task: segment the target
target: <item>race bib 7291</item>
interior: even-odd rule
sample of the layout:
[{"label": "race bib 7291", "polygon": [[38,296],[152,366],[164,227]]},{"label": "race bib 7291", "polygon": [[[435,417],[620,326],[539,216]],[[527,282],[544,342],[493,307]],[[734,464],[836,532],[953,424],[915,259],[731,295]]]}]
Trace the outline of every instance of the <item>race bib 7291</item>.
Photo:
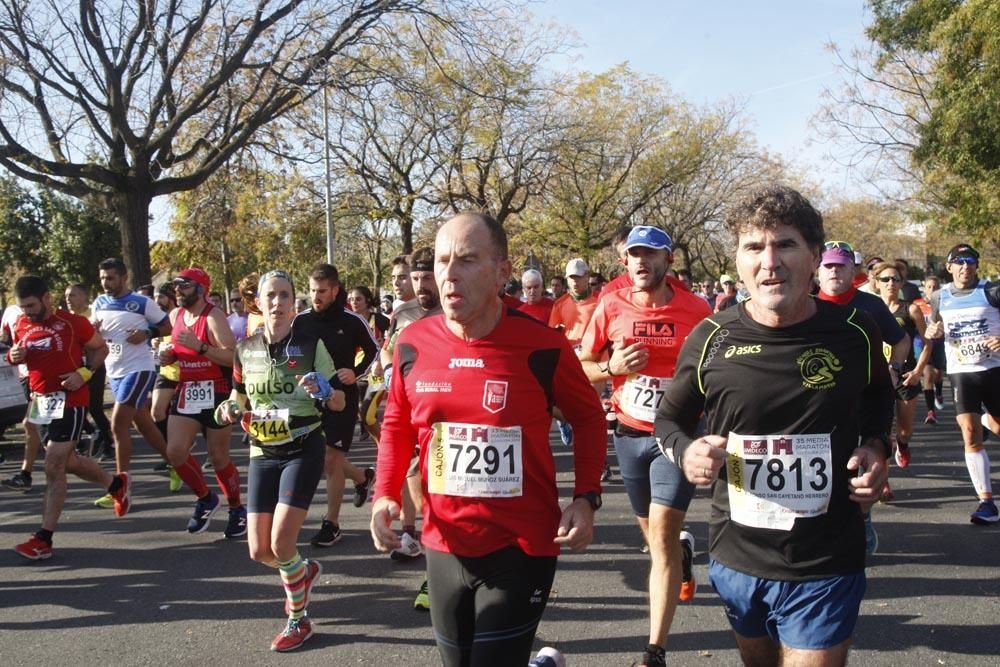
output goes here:
[{"label": "race bib 7291", "polygon": [[523,495],[522,437],[520,426],[502,427],[458,423],[440,422],[433,425],[433,432],[428,453],[428,488],[431,493],[468,497],[513,497]]}]

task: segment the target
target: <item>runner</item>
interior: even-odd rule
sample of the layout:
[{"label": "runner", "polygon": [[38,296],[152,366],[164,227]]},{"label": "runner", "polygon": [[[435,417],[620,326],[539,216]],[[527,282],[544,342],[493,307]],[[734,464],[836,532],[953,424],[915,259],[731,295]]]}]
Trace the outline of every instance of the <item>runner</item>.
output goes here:
[{"label": "runner", "polygon": [[[94,423],[94,427],[85,422],[84,427],[84,432],[91,432],[92,441],[90,451],[94,457],[104,460],[115,460],[115,455],[111,424],[104,411],[104,397],[106,381],[106,369],[104,365],[96,369],[88,385],[90,396],[90,402],[87,410]],[[75,283],[66,288],[64,293],[67,310],[74,314],[92,320],[89,294],[87,288],[83,284]],[[89,430],[94,428],[93,433]]]},{"label": "runner", "polygon": [[544,284],[542,275],[538,270],[530,269],[523,272],[521,281],[525,299],[524,303],[520,304],[519,310],[544,323],[548,323],[551,313],[554,301],[544,295]]},{"label": "runner", "polygon": [[[317,264],[309,276],[309,290],[312,307],[296,317],[295,327],[322,341],[332,357],[345,393],[346,408],[335,412],[323,411],[323,425],[327,445],[324,463],[326,477],[327,509],[320,528],[310,540],[313,546],[328,547],[339,541],[342,536],[339,519],[346,477],[350,477],[356,486],[355,494],[367,498],[369,487],[376,472],[371,468],[362,471],[347,460],[357,420],[359,405],[357,378],[366,374],[377,354],[378,348],[373,336],[364,319],[344,306],[348,296],[340,283],[337,269],[329,264]],[[359,348],[364,353],[359,362],[355,357]]]},{"label": "runner", "polygon": [[221,367],[232,367],[235,342],[223,311],[204,300],[211,283],[209,276],[201,268],[193,267],[180,272],[174,280],[179,307],[171,313],[172,343],[160,347],[160,361],[164,366],[177,362],[180,371],[177,389],[170,408],[167,444],[168,461],[198,499],[187,525],[188,533],[195,534],[204,532],[221,504],[218,496],[208,488],[202,468],[190,453],[196,436],[203,431],[217,482],[228,500],[229,515],[224,535],[231,539],[247,534],[246,511],[240,500],[240,474],[228,455],[232,429],[230,425],[219,426],[214,419],[214,411],[230,392],[230,384]]},{"label": "runner", "polygon": [[[730,210],[726,224],[737,239],[736,265],[753,298],[702,321],[686,341],[656,422],[656,436],[693,484],[712,487],[712,514],[710,522],[710,579],[725,605],[745,665],[844,665],[865,587],[865,539],[861,505],[875,502],[886,480],[892,392],[875,325],[866,313],[810,298],[809,292],[823,247],[822,217],[797,191],[779,185],[758,190]],[[704,411],[708,435],[697,437],[699,415]]]},{"label": "runner", "polygon": [[662,455],[652,434],[656,411],[674,372],[678,349],[693,327],[712,311],[703,300],[682,287],[678,281],[665,275],[672,261],[672,241],[666,232],[651,226],[635,226],[626,241],[627,266],[633,285],[603,295],[584,335],[580,359],[590,382],[611,380],[614,390],[611,401],[618,422],[613,439],[623,481],[650,552],[649,598],[650,602],[649,638],[641,665],[665,665],[665,644],[678,600],[693,599],[696,586],[691,570],[694,538],[681,528],[694,489],[674,463]]},{"label": "runner", "polygon": [[[600,478],[605,450],[604,420],[598,401],[565,337],[518,311],[503,309],[497,294],[510,275],[505,233],[496,220],[482,214],[461,214],[439,229],[435,246],[435,273],[444,305],[444,315],[426,317],[402,330],[393,357],[396,370],[384,423],[371,527],[375,545],[381,552],[400,547],[400,539],[390,527],[400,510],[400,491],[415,444],[420,443],[420,467],[426,507],[424,536],[434,633],[444,666],[525,664],[550,592],[560,546],[582,551],[592,540],[593,511],[600,506]],[[553,459],[548,440],[552,404],[560,405],[577,430],[575,498],[560,514]]]},{"label": "runner", "polygon": [[295,294],[291,277],[283,271],[272,271],[261,277],[258,305],[265,315],[264,331],[237,344],[233,372],[233,390],[229,399],[221,403],[215,412],[216,422],[228,425],[240,420],[252,437],[248,481],[248,543],[251,559],[279,570],[286,597],[287,626],[271,643],[271,651],[286,652],[299,648],[314,632],[307,611],[310,592],[323,570],[319,562],[302,558],[297,548],[297,539],[322,473],[325,446],[317,400],[327,409],[337,411],[345,409],[345,392],[331,387],[331,382],[339,385],[334,364],[322,341],[293,325]]},{"label": "runner", "polygon": [[[49,425],[45,460],[46,486],[43,502],[41,528],[25,542],[14,547],[18,554],[31,560],[51,558],[53,537],[66,497],[68,472],[107,489],[114,499],[116,516],[123,517],[128,513],[130,505],[129,477],[127,473],[112,475],[104,470],[92,459],[78,455],[75,450],[89,401],[89,392],[86,384],[95,369],[103,363],[108,351],[104,342],[87,320],[66,311],[54,309],[48,286],[44,280],[35,276],[21,276],[14,285],[15,299],[23,314],[17,320],[13,333],[13,344],[7,353],[7,360],[13,364],[26,363],[32,395],[29,418],[33,423]],[[86,364],[80,364],[86,355]]]},{"label": "runner", "polygon": [[931,348],[922,349],[918,360],[915,354],[916,346],[913,341],[923,340],[925,333],[924,319],[919,307],[912,303],[907,303],[899,301],[900,287],[904,274],[901,265],[882,262],[873,267],[872,273],[880,296],[899,325],[905,331],[910,342],[910,349],[902,365],[900,378],[896,387],[896,442],[895,461],[900,468],[908,467],[911,457],[910,441],[913,433],[913,422],[916,405],[915,400],[920,392],[920,383],[924,370],[930,359]]},{"label": "runner", "polygon": [[[105,293],[95,300],[92,316],[95,329],[104,338],[109,351],[105,364],[114,400],[111,422],[115,443],[116,468],[118,473],[129,473],[132,451],[131,427],[133,423],[146,441],[166,460],[166,441],[150,414],[149,398],[157,375],[150,349],[149,340],[167,335],[170,330],[170,319],[153,300],[129,290],[127,267],[121,259],[108,258],[98,264],[100,282]],[[109,494],[97,500],[95,504],[102,507],[113,507],[113,500]]]},{"label": "runner", "polygon": [[[168,335],[151,340],[151,344],[157,369],[157,375],[152,394],[150,416],[166,442],[169,407],[175,392],[179,376],[179,369],[177,364],[164,365],[159,363],[159,351],[162,346],[171,346],[171,337]],[[160,285],[156,292],[156,302],[160,309],[169,316],[177,307],[176,296],[173,283],[168,282]],[[165,459],[152,468],[156,472],[169,471],[169,490],[176,493],[185,484],[171,465]]]},{"label": "runner", "polygon": [[1000,415],[1000,283],[980,279],[978,275],[979,253],[971,246],[962,242],[952,248],[947,257],[947,267],[954,281],[931,296],[932,323],[927,330],[928,338],[943,340],[947,361],[947,374],[954,391],[957,421],[963,436],[966,464],[979,500],[977,508],[970,515],[971,523],[983,525],[997,522],[1000,518],[993,498],[989,457],[983,443],[983,430],[980,414]]},{"label": "runner", "polygon": [[[930,362],[925,366],[922,386],[927,413],[924,424],[937,425],[937,412],[943,409],[943,374],[946,369],[946,359],[944,347],[941,341],[936,342],[925,339],[924,343],[932,348]],[[925,320],[925,326],[931,323],[931,309],[929,301],[931,296],[940,289],[940,279],[934,275],[928,275],[923,282],[923,297],[915,302],[920,308]]]},{"label": "runner", "polygon": [[[28,406],[25,416],[21,423],[25,434],[25,445],[21,468],[10,477],[0,482],[4,488],[24,493],[30,492],[32,485],[32,470],[42,445],[41,434],[38,426],[29,420],[32,403],[30,386],[27,366],[22,363],[16,365],[19,381],[22,387]],[[15,331],[17,322],[23,313],[16,303],[11,303],[4,310],[0,324],[0,341],[9,346],[13,344]]]},{"label": "runner", "polygon": [[[384,335],[389,326],[389,318],[379,311],[373,295],[368,286],[359,286],[352,289],[348,296],[348,304],[352,310],[365,320],[380,350],[384,342]],[[361,426],[359,430],[359,440],[363,440],[370,434],[377,442],[381,432],[375,419],[368,423],[367,414],[376,391],[382,384],[382,377],[373,373],[376,364],[372,364],[366,376],[359,378],[358,387],[361,403],[359,411],[359,418]],[[368,485],[355,487],[356,494],[354,500],[355,506],[360,507],[367,501]],[[360,364],[364,357],[364,351],[358,349],[354,364]],[[358,495],[363,491],[365,495]]]}]

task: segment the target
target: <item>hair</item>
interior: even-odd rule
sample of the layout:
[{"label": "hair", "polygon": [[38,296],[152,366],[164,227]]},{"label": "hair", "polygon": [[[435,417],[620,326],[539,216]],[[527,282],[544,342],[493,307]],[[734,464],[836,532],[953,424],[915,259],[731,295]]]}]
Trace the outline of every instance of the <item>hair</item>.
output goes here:
[{"label": "hair", "polygon": [[351,291],[356,291],[361,294],[366,302],[368,308],[371,309],[377,307],[377,304],[371,291],[367,286],[362,285],[354,287]]},{"label": "hair", "polygon": [[612,240],[612,248],[614,248],[620,244],[625,243],[632,229],[630,225],[626,223],[620,223],[617,228]]},{"label": "hair", "polygon": [[688,269],[680,269],[676,271],[678,278],[685,277],[693,283],[694,281],[693,277],[691,273]]},{"label": "hair", "polygon": [[925,282],[927,280],[933,280],[939,284],[940,286],[941,282],[941,279],[936,275],[932,273],[928,273],[924,278]]},{"label": "hair", "polygon": [[410,262],[408,255],[399,255],[394,257],[391,263],[392,267],[403,265],[409,268]]},{"label": "hair", "polygon": [[523,272],[521,279],[523,285],[525,278],[530,277],[537,278],[542,287],[544,288],[544,280],[542,274],[538,270],[534,269],[528,269]]},{"label": "hair", "polygon": [[294,282],[290,274],[282,270],[273,270],[268,272],[267,272],[260,277],[257,284],[257,292],[259,293],[264,284],[269,280],[276,278],[286,280],[290,285],[292,293],[295,294],[295,289]]},{"label": "hair", "polygon": [[209,298],[215,297],[219,299],[220,300],[224,301],[225,299],[224,295],[220,292],[216,291],[211,291],[208,295]]},{"label": "hair", "polygon": [[238,288],[244,300],[244,308],[247,313],[258,315],[262,314],[256,303],[257,290],[259,275],[256,271],[243,277],[238,284]]},{"label": "hair", "polygon": [[21,299],[36,297],[40,299],[50,291],[47,283],[43,278],[32,275],[26,275],[17,279],[14,288],[15,297]]},{"label": "hair", "polygon": [[98,269],[106,271],[114,270],[121,275],[125,275],[128,271],[125,263],[120,258],[108,258],[101,261],[98,265]]},{"label": "hair", "polygon": [[329,283],[332,288],[340,285],[339,278],[339,273],[336,267],[328,263],[319,263],[312,268],[309,277],[310,280],[319,281],[325,281]]},{"label": "hair", "polygon": [[551,280],[554,280],[561,283],[563,287],[567,287],[568,283],[565,277],[559,275],[555,275]]},{"label": "hair", "polygon": [[160,285],[157,289],[156,294],[160,296],[165,296],[175,304],[176,304],[176,295],[173,284],[172,282],[167,282]]},{"label": "hair", "polygon": [[490,237],[495,253],[496,259],[502,261],[507,260],[509,255],[508,239],[505,231],[500,223],[492,216],[486,213],[474,211],[462,211],[455,218],[467,217],[478,221],[485,226]]},{"label": "hair", "polygon": [[434,253],[432,248],[426,246],[417,249],[412,254],[408,263],[411,271],[420,270],[432,270],[430,269],[417,269],[417,265],[433,266],[434,262]]},{"label": "hair", "polygon": [[591,279],[595,279],[601,283],[606,283],[607,281],[605,277],[601,273],[597,272],[591,272],[588,278]]},{"label": "hair", "polygon": [[877,278],[882,271],[889,269],[894,269],[901,277],[905,276],[905,270],[898,260],[893,262],[885,261],[880,262],[874,265],[871,270],[871,274],[873,278]]},{"label": "hair", "polygon": [[67,289],[78,289],[88,294],[89,294],[89,290],[86,286],[78,282],[67,285]]},{"label": "hair", "polygon": [[774,184],[754,190],[743,200],[731,208],[726,215],[726,224],[732,233],[737,236],[747,228],[774,229],[783,223],[798,230],[809,247],[818,251],[822,250],[825,238],[822,217],[804,196],[788,186]]},{"label": "hair", "polygon": [[137,292],[144,294],[148,296],[152,296],[155,292],[155,287],[151,284],[146,284],[138,287]]}]

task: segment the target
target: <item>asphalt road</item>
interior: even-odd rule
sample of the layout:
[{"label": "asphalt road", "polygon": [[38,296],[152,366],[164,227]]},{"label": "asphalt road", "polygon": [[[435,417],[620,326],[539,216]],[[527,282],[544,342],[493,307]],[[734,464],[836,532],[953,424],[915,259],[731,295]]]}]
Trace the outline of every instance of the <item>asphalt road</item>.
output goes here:
[{"label": "asphalt road", "polygon": [[[367,529],[368,509],[355,509],[347,498],[342,513],[343,541],[328,549],[316,549],[307,544],[324,511],[325,494],[319,491],[302,537],[302,554],[320,559],[325,569],[309,607],[317,633],[300,652],[278,656],[268,650],[270,640],[283,627],[282,590],[276,572],[248,560],[245,539],[226,541],[222,535],[224,520],[216,519],[207,533],[191,537],[183,530],[194,500],[186,490],[170,495],[165,476],[150,471],[155,461],[148,446],[139,443],[136,456],[133,510],[121,520],[91,503],[102,491],[73,479],[51,559],[37,563],[24,560],[11,549],[38,527],[43,473],[36,468],[35,489],[27,494],[0,492],[0,665],[236,665],[259,664],[438,665],[428,614],[414,611],[411,604],[422,577],[422,562],[401,565],[374,551]],[[949,405],[937,427],[919,426],[910,468],[892,471],[896,501],[874,509],[881,544],[868,569],[869,584],[850,660],[859,665],[997,665],[1000,652],[1000,526],[972,526],[967,517],[976,504],[962,454],[959,435]],[[621,484],[613,481],[606,489],[593,546],[584,554],[561,557],[554,591],[535,645],[559,647],[571,666],[631,665],[646,644],[646,557]],[[668,646],[668,660],[681,665],[734,665],[740,662],[720,604],[706,580],[708,498],[700,491],[689,512],[689,528],[699,541],[695,571],[700,583],[696,600],[679,606]],[[571,495],[571,452],[552,437],[564,497]],[[372,464],[375,450],[370,442],[356,443],[351,458],[357,464]],[[8,445],[0,474],[7,477],[17,469],[20,449]],[[246,450],[234,445],[237,464],[246,464]]]}]

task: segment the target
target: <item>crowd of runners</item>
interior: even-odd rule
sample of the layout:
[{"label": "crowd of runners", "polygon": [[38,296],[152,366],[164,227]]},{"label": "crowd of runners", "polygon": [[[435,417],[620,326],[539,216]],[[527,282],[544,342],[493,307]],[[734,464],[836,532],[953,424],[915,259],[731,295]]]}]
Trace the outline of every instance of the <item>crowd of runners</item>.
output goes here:
[{"label": "crowd of runners", "polygon": [[[821,215],[795,190],[772,185],[733,206],[726,221],[735,240],[735,273],[695,282],[687,270],[674,271],[670,230],[644,225],[621,229],[612,243],[623,271],[609,282],[578,257],[549,282],[533,267],[514,277],[504,229],[487,214],[463,213],[441,225],[434,244],[392,261],[392,296],[379,299],[364,285],[349,290],[329,263],[312,268],[303,305],[290,274],[278,267],[244,278],[225,303],[204,270],[188,267],[158,289],[131,291],[125,263],[112,257],[95,267],[102,293],[91,301],[86,285],[69,285],[62,294],[36,276],[19,277],[2,328],[8,362],[19,365],[28,402],[22,470],[2,482],[8,489],[28,491],[43,442],[45,483],[40,528],[15,550],[32,561],[50,558],[69,473],[100,486],[97,504],[125,517],[131,507],[132,426],[161,455],[172,493],[186,487],[195,498],[185,530],[201,534],[226,500],[225,538],[246,537],[251,559],[277,570],[285,595],[286,625],[270,644],[275,652],[297,649],[312,635],[308,597],[323,567],[300,553],[298,540],[319,481],[326,476],[327,508],[309,543],[329,548],[341,539],[339,512],[348,479],[358,508],[372,496],[371,531],[375,547],[398,560],[426,559],[426,575],[413,606],[429,610],[443,665],[526,665],[550,592],[561,549],[585,550],[593,537],[604,482],[615,474],[607,461],[608,436],[649,559],[648,638],[638,665],[664,665],[670,626],[678,603],[694,597],[694,539],[683,523],[696,486],[711,487],[709,571],[746,664],[844,664],[865,589],[865,558],[878,548],[872,505],[892,497],[888,468],[910,466],[914,418],[936,425],[947,374],[963,439],[964,457],[977,499],[969,519],[979,525],[998,522],[983,434],[1000,431],[1000,319],[1000,285],[979,276],[979,253],[967,243],[953,246],[946,259],[947,281],[930,275],[920,287],[908,280],[906,262],[864,257],[845,241],[826,241]],[[554,423],[574,458],[573,498],[559,500],[549,432]],[[377,444],[377,466],[359,469],[348,458],[355,432]],[[241,473],[229,456],[236,426],[250,450],[249,468]],[[532,664],[562,664],[559,652],[546,648]],[[204,467],[191,454],[200,434],[208,450]],[[110,420],[104,415],[105,376],[115,401]],[[205,470],[213,472],[221,495],[209,487]],[[81,433],[89,427],[91,447],[81,448]],[[114,474],[99,462],[114,459]]]}]

